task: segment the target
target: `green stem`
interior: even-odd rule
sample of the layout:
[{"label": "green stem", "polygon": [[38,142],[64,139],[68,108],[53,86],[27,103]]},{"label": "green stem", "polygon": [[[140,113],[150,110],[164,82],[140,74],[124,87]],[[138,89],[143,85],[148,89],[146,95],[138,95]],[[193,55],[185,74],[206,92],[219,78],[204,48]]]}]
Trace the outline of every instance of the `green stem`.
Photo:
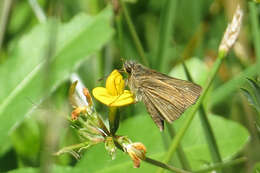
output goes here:
[{"label": "green stem", "polygon": [[[215,78],[216,75],[221,65],[223,60],[223,56],[226,54],[222,52],[220,52],[218,57],[209,76],[208,80],[204,87],[203,86],[203,91],[200,97],[200,98],[194,106],[183,125],[182,128],[180,128],[174,139],[173,139],[169,149],[168,150],[168,151],[164,157],[163,161],[167,164],[175,152],[180,142],[184,135],[191,123],[195,115],[195,114],[199,108],[199,107],[206,95],[208,91],[210,86]],[[159,173],[163,172],[162,168],[157,171]]]},{"label": "green stem", "polygon": [[259,62],[257,62],[259,66],[257,67],[260,67],[260,37],[259,26],[259,22],[257,12],[257,8],[255,3],[253,2],[249,2],[249,8],[250,20],[252,27],[252,31],[254,46],[256,53],[257,61]]},{"label": "green stem", "polygon": [[184,170],[183,170],[179,168],[174,167],[163,163],[159,161],[146,157],[145,160],[142,160],[150,164],[160,167],[164,169],[166,169],[172,172],[181,173],[191,173],[191,172]]},{"label": "green stem", "polygon": [[[183,149],[181,145],[182,144],[180,144],[177,149],[177,154],[183,168],[183,169],[187,170],[191,170],[191,168],[187,158]],[[168,123],[166,123],[169,134],[172,140],[174,138],[175,134],[174,128]]]},{"label": "green stem", "polygon": [[166,61],[168,49],[170,44],[170,40],[172,39],[173,27],[174,20],[176,15],[177,0],[166,0],[164,6],[161,11],[160,21],[159,36],[155,63],[157,70],[163,72],[163,67],[167,66],[167,59]]},{"label": "green stem", "polygon": [[119,124],[119,116],[117,116],[117,107],[109,107],[109,122],[110,132],[113,136],[114,135],[118,128]]},{"label": "green stem", "polygon": [[30,5],[31,5],[31,7],[33,11],[35,14],[35,15],[40,23],[45,23],[47,20],[47,18],[45,14],[37,0],[28,0]]},{"label": "green stem", "polygon": [[118,38],[119,43],[117,44],[119,44],[120,54],[122,57],[125,57],[124,44],[123,34],[122,23],[122,18],[121,13],[117,15],[116,18],[116,23]]},{"label": "green stem", "polygon": [[215,163],[220,162],[222,161],[221,157],[216,140],[214,135],[213,130],[209,122],[208,116],[206,114],[205,109],[202,104],[201,107],[199,109],[199,114],[202,125],[208,144],[208,145],[211,155],[214,164]]},{"label": "green stem", "polygon": [[[204,106],[201,104],[199,108],[199,114],[203,129],[205,137],[206,137],[206,141],[207,141],[211,156],[214,163],[217,163],[222,161],[221,157],[217,144],[212,128],[208,119],[208,117],[205,110]],[[190,74],[188,69],[184,62],[183,64],[183,67],[186,75],[189,81],[193,82],[193,80],[191,74]]]},{"label": "green stem", "polygon": [[133,23],[131,19],[128,11],[125,4],[122,0],[120,0],[121,5],[123,10],[124,15],[126,19],[126,22],[128,26],[132,37],[134,42],[137,49],[137,51],[141,58],[142,63],[147,66],[149,67],[149,63],[145,55],[144,50],[142,46],[141,42],[134,27]]},{"label": "green stem", "polygon": [[228,161],[221,163],[217,163],[211,166],[209,166],[203,169],[196,171],[193,172],[195,173],[203,173],[210,172],[210,171],[219,169],[230,166],[234,165],[247,161],[247,158],[246,157],[242,157],[234,160]]},{"label": "green stem", "polygon": [[13,2],[13,0],[5,0],[1,2],[0,1],[0,5],[2,5],[2,8],[0,8],[1,12],[2,11],[0,18],[0,49],[1,51],[3,40],[4,42],[4,38],[6,30],[8,23],[8,19],[11,11],[11,7]]}]

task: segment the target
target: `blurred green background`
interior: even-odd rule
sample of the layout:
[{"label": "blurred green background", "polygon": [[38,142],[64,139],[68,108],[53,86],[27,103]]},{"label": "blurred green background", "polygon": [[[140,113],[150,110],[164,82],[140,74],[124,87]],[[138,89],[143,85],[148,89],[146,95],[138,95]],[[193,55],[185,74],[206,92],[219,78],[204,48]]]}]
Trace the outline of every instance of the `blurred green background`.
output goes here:
[{"label": "blurred green background", "polygon": [[[102,142],[81,153],[81,159],[77,160],[69,154],[53,157],[52,153],[65,146],[81,142],[75,130],[69,126],[68,118],[72,109],[68,101],[68,91],[70,84],[70,76],[74,71],[80,76],[86,86],[90,91],[96,86],[104,86],[106,76],[114,69],[122,69],[122,59],[127,60],[131,59],[176,78],[187,79],[183,67],[185,63],[195,82],[203,86],[206,81],[218,55],[218,47],[226,27],[230,21],[238,3],[240,3],[244,12],[243,24],[238,40],[223,62],[203,103],[208,118],[214,133],[222,160],[226,161],[244,156],[248,159],[241,163],[223,168],[220,172],[239,173],[260,172],[260,86],[259,82],[260,62],[260,40],[259,27],[260,5],[253,1],[239,0],[198,0],[194,1],[183,0],[56,0],[1,0],[0,5],[0,151],[0,172],[22,173],[26,172],[89,172],[93,173],[124,172],[155,172],[158,167],[142,162],[140,168],[134,169],[131,160],[127,154],[118,151],[116,159],[112,161]],[[120,108],[121,122],[117,134],[128,136],[132,141],[141,142],[147,147],[147,156],[159,161],[168,149],[170,141],[170,136],[167,131],[161,133],[152,121],[142,103]],[[196,116],[181,142],[182,147],[192,170],[199,170],[215,162],[211,155],[210,150],[200,116]],[[96,101],[94,106],[104,119],[107,119],[108,109]],[[189,109],[183,116],[172,124],[176,131],[181,128]],[[178,155],[174,155],[171,164],[177,167],[183,167]]]}]

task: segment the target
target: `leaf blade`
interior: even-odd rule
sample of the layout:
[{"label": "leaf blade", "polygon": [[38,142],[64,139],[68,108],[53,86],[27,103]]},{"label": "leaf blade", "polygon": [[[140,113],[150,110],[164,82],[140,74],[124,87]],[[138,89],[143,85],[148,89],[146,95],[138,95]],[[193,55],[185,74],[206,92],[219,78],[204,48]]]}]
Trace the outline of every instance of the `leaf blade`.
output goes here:
[{"label": "leaf blade", "polygon": [[[50,88],[46,92],[44,87],[46,86],[46,69],[44,69],[44,64],[45,62],[43,49],[44,51],[49,41],[45,37],[48,32],[48,23],[37,26],[28,34],[19,41],[16,51],[13,53],[16,55],[7,62],[1,65],[0,75],[1,77],[0,82],[5,91],[0,93],[0,120],[2,124],[0,128],[0,143],[4,143],[8,138],[8,133],[14,125],[23,119],[32,110],[33,106],[32,104],[28,102],[27,98],[38,104],[49,95],[63,82],[69,78],[70,73],[76,69],[79,63],[80,63],[88,56],[96,52],[111,38],[113,31],[109,22],[112,15],[112,11],[111,8],[107,8],[98,15],[94,17],[90,17],[83,14],[76,17],[69,23],[64,25],[60,24],[57,39],[57,44],[64,42],[60,45],[56,45],[57,48],[53,58],[50,62],[53,67],[49,79]],[[13,70],[9,72],[11,67]],[[98,35],[94,33],[99,33]],[[0,150],[2,149],[0,145]]]}]

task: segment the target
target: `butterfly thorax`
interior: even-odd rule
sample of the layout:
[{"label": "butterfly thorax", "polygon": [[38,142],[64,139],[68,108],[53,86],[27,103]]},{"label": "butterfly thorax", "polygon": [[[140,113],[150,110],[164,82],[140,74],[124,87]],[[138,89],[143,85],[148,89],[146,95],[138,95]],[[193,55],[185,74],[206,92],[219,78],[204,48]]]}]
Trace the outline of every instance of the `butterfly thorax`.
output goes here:
[{"label": "butterfly thorax", "polygon": [[127,84],[129,88],[134,95],[135,95],[136,99],[136,101],[141,101],[142,99],[142,95],[139,93],[142,92],[141,80],[139,80],[139,78],[143,77],[147,71],[145,70],[146,68],[140,64],[136,63],[132,61],[126,61],[124,64],[124,68],[125,70],[128,74]]}]

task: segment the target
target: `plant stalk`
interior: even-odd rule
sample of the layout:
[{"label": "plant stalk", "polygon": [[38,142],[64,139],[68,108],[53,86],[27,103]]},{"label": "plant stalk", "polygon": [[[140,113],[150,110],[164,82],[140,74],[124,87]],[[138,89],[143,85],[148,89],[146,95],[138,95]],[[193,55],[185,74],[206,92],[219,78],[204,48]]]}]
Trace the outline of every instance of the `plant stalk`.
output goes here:
[{"label": "plant stalk", "polygon": [[162,72],[166,72],[163,67],[167,66],[167,59],[168,49],[170,45],[170,40],[172,39],[173,27],[174,22],[176,14],[177,2],[177,0],[167,0],[164,2],[164,6],[162,10],[161,11],[160,22],[159,35],[159,39],[157,45],[157,49],[156,58],[154,62],[156,64],[153,64],[156,69]]},{"label": "plant stalk", "polygon": [[[177,149],[177,154],[181,164],[183,168],[183,169],[187,170],[191,170],[191,168],[189,162],[183,149],[181,145],[182,144],[180,144]],[[167,127],[171,140],[173,139],[175,135],[175,131],[171,124],[167,123],[166,122]]]},{"label": "plant stalk", "polygon": [[257,9],[256,4],[253,2],[249,2],[249,10],[250,22],[252,26],[252,30],[253,40],[255,50],[257,59],[258,69],[260,66],[260,38],[259,23]]},{"label": "plant stalk", "polygon": [[146,157],[145,160],[142,160],[150,164],[160,167],[164,169],[166,169],[172,172],[181,173],[192,173],[189,171],[183,170],[179,168],[174,167],[163,163],[159,161],[152,159],[148,157]]},{"label": "plant stalk", "polygon": [[114,135],[118,128],[119,124],[119,116],[117,116],[117,107],[109,107],[109,124],[110,132],[113,136]]},{"label": "plant stalk", "polygon": [[[195,105],[194,106],[190,113],[187,117],[182,127],[178,132],[175,137],[172,141],[170,147],[166,153],[163,160],[167,164],[175,152],[180,142],[184,135],[191,123],[195,115],[207,93],[219,69],[221,64],[222,64],[224,56],[225,56],[225,52],[220,52],[218,57],[209,76],[208,80],[204,86],[203,89],[202,93],[199,99]],[[158,173],[162,173],[163,171],[162,169],[158,169],[157,172]]]},{"label": "plant stalk", "polygon": [[149,63],[147,58],[146,58],[144,50],[140,40],[138,36],[133,23],[130,16],[125,4],[123,1],[124,0],[120,0],[120,3],[122,7],[124,15],[132,37],[136,47],[137,51],[140,56],[141,59],[140,59],[143,64],[149,67]]},{"label": "plant stalk", "polygon": [[[215,137],[207,115],[204,107],[202,103],[199,108],[199,114],[200,120],[202,124],[203,129],[206,140],[208,144],[209,149],[212,159],[214,163],[218,163],[222,162],[221,156],[219,151]],[[183,67],[186,75],[189,81],[194,82],[190,73],[185,63],[183,63]]]}]

